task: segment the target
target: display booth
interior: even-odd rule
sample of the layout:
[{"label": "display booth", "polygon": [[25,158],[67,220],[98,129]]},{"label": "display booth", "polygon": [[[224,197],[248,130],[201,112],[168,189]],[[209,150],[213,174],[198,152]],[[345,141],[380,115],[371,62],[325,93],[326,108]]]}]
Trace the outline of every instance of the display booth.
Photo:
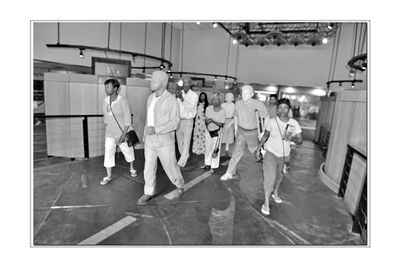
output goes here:
[{"label": "display booth", "polygon": [[[104,155],[104,140],[105,130],[102,107],[102,104],[105,97],[104,81],[110,77],[93,75],[73,74],[44,73],[44,84],[46,120],[47,152],[48,156],[54,156],[74,158],[94,157]],[[141,79],[140,78],[118,78],[121,84],[120,94],[126,97],[131,108],[133,125],[141,141],[142,140],[144,127],[146,116],[146,107],[147,99],[150,93],[150,81]],[[135,149],[142,149],[144,144],[138,144]]]}]

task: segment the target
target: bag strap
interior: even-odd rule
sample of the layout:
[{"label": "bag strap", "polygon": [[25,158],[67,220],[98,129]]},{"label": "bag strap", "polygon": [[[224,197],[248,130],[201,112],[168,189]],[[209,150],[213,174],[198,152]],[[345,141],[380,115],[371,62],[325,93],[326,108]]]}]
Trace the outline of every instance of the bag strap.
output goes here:
[{"label": "bag strap", "polygon": [[275,117],[275,120],[277,124],[281,137],[282,142],[283,154],[282,160],[284,164],[285,153],[284,144],[284,139],[283,141],[284,135],[282,135],[282,132],[280,128],[279,124],[277,120],[277,117]]},{"label": "bag strap", "polygon": [[112,105],[111,107],[112,103],[111,98],[110,96],[110,110],[112,114],[120,129],[123,134],[123,130],[120,125],[112,110]]}]

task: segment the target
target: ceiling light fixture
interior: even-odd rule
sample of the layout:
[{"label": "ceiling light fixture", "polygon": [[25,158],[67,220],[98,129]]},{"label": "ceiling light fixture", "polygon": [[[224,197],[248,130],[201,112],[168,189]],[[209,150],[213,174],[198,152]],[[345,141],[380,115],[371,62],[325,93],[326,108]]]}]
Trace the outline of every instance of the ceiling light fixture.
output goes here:
[{"label": "ceiling light fixture", "polygon": [[83,50],[81,49],[80,48],[80,53],[79,54],[80,58],[84,58]]},{"label": "ceiling light fixture", "polygon": [[233,39],[232,42],[233,44],[237,44],[239,42],[235,39]]},{"label": "ceiling light fixture", "polygon": [[214,81],[217,81],[217,76],[215,76],[214,79]]},{"label": "ceiling light fixture", "polygon": [[199,23],[201,22],[196,22],[197,25],[201,24]]},{"label": "ceiling light fixture", "polygon": [[217,28],[218,24],[217,23],[213,23],[212,27],[215,28]]},{"label": "ceiling light fixture", "polygon": [[330,29],[332,29],[334,24],[332,23],[331,22],[328,26],[328,29],[332,30]]},{"label": "ceiling light fixture", "polygon": [[351,87],[354,88],[355,86],[353,81]]},{"label": "ceiling light fixture", "polygon": [[322,43],[325,44],[329,43],[328,42],[328,37],[327,39],[326,37],[322,39]]}]

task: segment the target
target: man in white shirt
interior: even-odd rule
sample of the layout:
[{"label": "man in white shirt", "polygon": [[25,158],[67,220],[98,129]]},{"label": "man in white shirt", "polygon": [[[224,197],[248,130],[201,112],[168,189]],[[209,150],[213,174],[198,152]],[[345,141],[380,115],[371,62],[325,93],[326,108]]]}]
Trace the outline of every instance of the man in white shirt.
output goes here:
[{"label": "man in white shirt", "polygon": [[147,103],[147,116],[144,133],[145,155],[144,178],[145,182],[144,191],[144,195],[137,200],[137,205],[145,205],[151,199],[155,192],[156,182],[157,158],[159,158],[162,166],[169,179],[177,188],[175,198],[180,198],[185,190],[183,189],[184,181],[176,160],[175,149],[175,130],[179,123],[179,107],[176,98],[170,93],[166,89],[168,81],[168,75],[162,71],[156,71],[152,73],[151,88],[153,92],[149,97]]},{"label": "man in white shirt", "polygon": [[196,115],[198,99],[198,95],[191,90],[191,79],[187,77],[183,79],[183,90],[177,90],[176,94],[176,98],[178,99],[180,114],[180,122],[176,133],[179,151],[181,155],[177,165],[184,168],[189,157],[189,150],[193,127],[194,119]]}]

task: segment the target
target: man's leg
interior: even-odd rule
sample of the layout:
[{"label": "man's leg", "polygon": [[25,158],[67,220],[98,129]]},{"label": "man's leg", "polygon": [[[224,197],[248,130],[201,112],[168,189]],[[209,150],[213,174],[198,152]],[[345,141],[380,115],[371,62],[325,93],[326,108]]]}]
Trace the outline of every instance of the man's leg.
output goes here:
[{"label": "man's leg", "polygon": [[145,147],[145,156],[144,177],[145,183],[144,190],[144,194],[150,196],[154,194],[156,183],[157,158],[157,154],[155,148],[154,148],[149,144],[147,143],[150,141],[149,138],[146,140]]},{"label": "man's leg", "polygon": [[183,139],[182,148],[180,152],[181,154],[180,158],[178,162],[178,166],[185,167],[187,161],[190,155],[189,154],[190,143],[192,135],[193,127],[193,119],[189,119],[191,120],[181,120],[183,135]]},{"label": "man's leg", "polygon": [[281,171],[283,166],[283,160],[282,158],[278,158],[277,161],[276,175],[276,179],[273,191],[274,196],[279,198],[278,190],[283,179],[283,176]]},{"label": "man's leg", "polygon": [[156,148],[157,153],[160,159],[160,161],[167,175],[170,180],[177,188],[182,189],[183,189],[184,181],[180,170],[177,164],[176,158],[175,155],[174,144],[169,144],[171,145],[168,145]]},{"label": "man's leg", "polygon": [[273,189],[276,179],[277,167],[277,157],[270,152],[266,151],[264,156],[263,163],[264,188],[265,197],[265,201],[264,205],[269,211],[269,198]]},{"label": "man's leg", "polygon": [[231,176],[235,174],[237,165],[242,157],[244,148],[245,148],[246,142],[245,138],[242,132],[239,129],[238,133],[238,137],[236,141],[233,149],[232,156],[229,162],[228,168],[227,169],[226,174]]},{"label": "man's leg", "polygon": [[184,129],[183,120],[180,120],[178,127],[176,130],[176,136],[178,149],[181,155],[182,155],[183,147],[184,134],[183,127]]}]

